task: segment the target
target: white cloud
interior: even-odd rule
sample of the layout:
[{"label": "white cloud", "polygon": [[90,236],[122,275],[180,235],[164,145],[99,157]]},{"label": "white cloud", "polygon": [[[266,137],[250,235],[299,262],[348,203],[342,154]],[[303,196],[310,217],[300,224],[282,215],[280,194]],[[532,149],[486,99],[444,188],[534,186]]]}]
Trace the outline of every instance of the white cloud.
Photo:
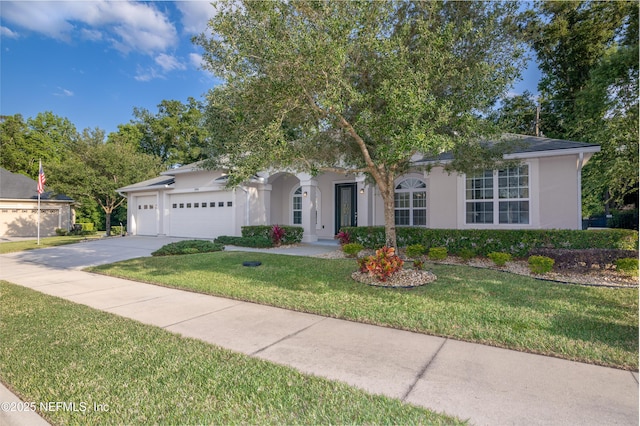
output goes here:
[{"label": "white cloud", "polygon": [[203,58],[201,54],[195,53],[190,53],[189,56],[190,61],[193,66],[197,68],[202,68],[203,66]]},{"label": "white cloud", "polygon": [[176,6],[182,14],[182,18],[181,22],[185,33],[194,35],[202,33],[207,30],[207,24],[210,18],[214,16],[216,12],[215,2],[210,0],[198,0],[196,1],[180,1],[176,2]]},{"label": "white cloud", "polygon": [[0,34],[2,37],[11,38],[18,38],[19,36],[19,34],[13,31],[6,27],[2,26],[0,26]]},{"label": "white cloud", "polygon": [[94,36],[90,40],[96,40],[99,32],[114,48],[124,53],[135,51],[147,54],[162,51],[178,44],[177,31],[167,16],[156,9],[153,3],[145,3],[125,1],[64,1],[58,2],[36,1],[3,1],[2,8],[3,21],[58,40],[69,41],[77,34]]},{"label": "white cloud", "polygon": [[59,87],[58,86],[58,91],[53,93],[54,96],[65,97],[70,97],[74,96],[74,92],[73,92],[70,90]]},{"label": "white cloud", "polygon": [[174,70],[185,70],[186,66],[180,62],[173,56],[162,53],[155,58],[155,62],[162,67],[162,69],[166,72]]}]

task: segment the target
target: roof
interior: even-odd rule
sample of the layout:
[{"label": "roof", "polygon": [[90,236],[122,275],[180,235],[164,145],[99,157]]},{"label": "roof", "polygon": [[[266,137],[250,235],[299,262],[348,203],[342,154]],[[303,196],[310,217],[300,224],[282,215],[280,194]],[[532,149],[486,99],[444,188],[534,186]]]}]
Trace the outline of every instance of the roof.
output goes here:
[{"label": "roof", "polygon": [[[564,155],[584,153],[594,153],[600,151],[600,145],[589,143],[523,135],[509,134],[504,136],[501,142],[505,143],[512,148],[505,156],[506,159],[512,159],[536,157]],[[441,161],[445,162],[453,160],[453,153],[449,152],[441,153],[437,158],[432,158],[425,157],[415,162],[415,164],[435,162]]]},{"label": "roof", "polygon": [[157,189],[163,187],[171,187],[174,183],[176,179],[172,176],[160,176],[151,179],[129,185],[118,189],[118,192],[127,192],[140,191],[150,189]]},{"label": "roof", "polygon": [[[0,199],[28,200],[38,200],[37,183],[35,180],[21,174],[11,172],[3,168],[0,168]],[[49,201],[53,200],[62,201],[74,201],[69,197],[62,194],[55,194],[50,191],[40,194],[40,199]]]}]

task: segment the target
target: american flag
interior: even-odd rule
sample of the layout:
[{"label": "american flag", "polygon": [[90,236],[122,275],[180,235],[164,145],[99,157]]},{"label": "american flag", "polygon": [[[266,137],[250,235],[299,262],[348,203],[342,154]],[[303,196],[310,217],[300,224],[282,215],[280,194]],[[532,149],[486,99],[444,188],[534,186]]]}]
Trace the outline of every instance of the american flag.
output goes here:
[{"label": "american flag", "polygon": [[46,182],[46,179],[42,164],[40,160],[39,167],[39,173],[37,186],[37,190],[38,194],[42,194],[44,191],[44,186]]}]

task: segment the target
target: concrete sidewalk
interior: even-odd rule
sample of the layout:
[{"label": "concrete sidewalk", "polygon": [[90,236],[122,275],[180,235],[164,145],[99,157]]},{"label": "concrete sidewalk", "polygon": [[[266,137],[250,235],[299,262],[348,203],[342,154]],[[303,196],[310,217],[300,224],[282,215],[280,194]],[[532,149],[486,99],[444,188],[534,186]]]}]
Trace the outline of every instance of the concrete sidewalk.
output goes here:
[{"label": "concrete sidewalk", "polygon": [[301,371],[345,382],[373,393],[385,395],[464,419],[479,425],[638,425],[638,373],[579,363],[380,327],[340,320],[177,290],[92,274],[75,269],[54,268],[24,257],[4,255],[0,257],[0,279],[139,321],[253,356],[293,367]]}]

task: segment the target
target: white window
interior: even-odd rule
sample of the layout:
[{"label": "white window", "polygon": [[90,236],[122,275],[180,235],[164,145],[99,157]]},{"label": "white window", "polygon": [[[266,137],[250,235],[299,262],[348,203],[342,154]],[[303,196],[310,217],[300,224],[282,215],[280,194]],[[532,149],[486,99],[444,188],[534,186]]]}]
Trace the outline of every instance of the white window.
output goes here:
[{"label": "white window", "polygon": [[296,189],[293,195],[292,203],[293,215],[293,225],[302,225],[302,188],[300,187]]},{"label": "white window", "polygon": [[424,181],[414,178],[409,178],[402,181],[396,186],[394,196],[395,218],[395,224],[399,226],[426,226],[426,185]]},{"label": "white window", "polygon": [[[298,187],[292,194],[292,204],[291,202],[292,210],[292,225],[302,225],[302,198],[308,195],[302,191],[302,187]],[[321,193],[318,187],[315,191],[316,223],[316,229],[321,229]]]},{"label": "white window", "polygon": [[523,165],[496,171],[489,170],[465,178],[465,211],[467,224],[530,224],[530,216],[529,165]]}]

